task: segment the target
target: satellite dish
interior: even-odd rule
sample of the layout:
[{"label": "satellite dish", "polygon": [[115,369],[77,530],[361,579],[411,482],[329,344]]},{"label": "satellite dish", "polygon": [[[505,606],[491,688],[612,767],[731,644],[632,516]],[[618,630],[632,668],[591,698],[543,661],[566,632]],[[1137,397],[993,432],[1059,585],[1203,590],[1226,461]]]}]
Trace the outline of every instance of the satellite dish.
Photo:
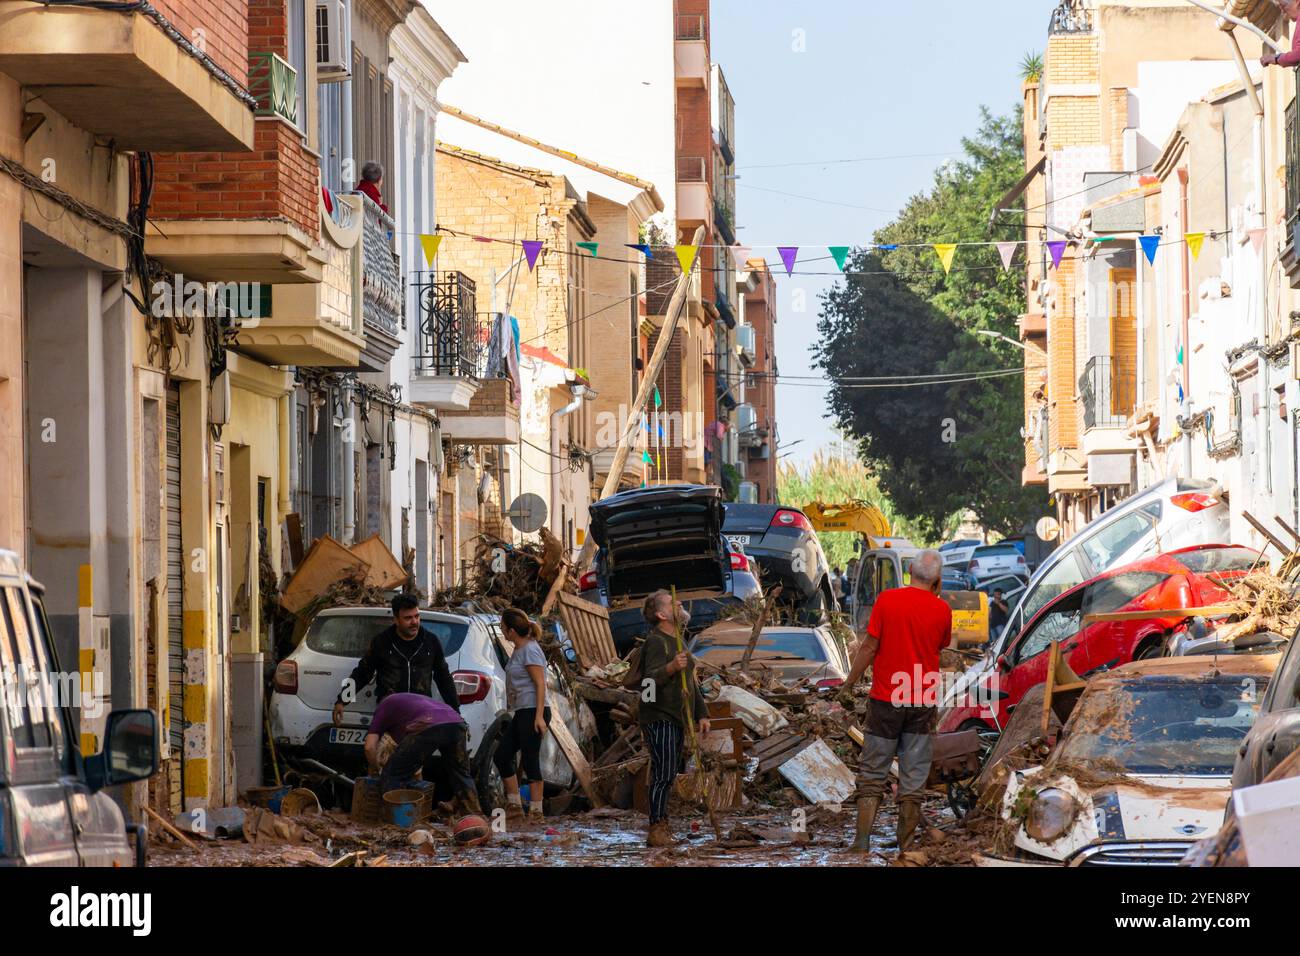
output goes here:
[{"label": "satellite dish", "polygon": [[1059,535],[1061,530],[1058,520],[1050,516],[1045,516],[1038,521],[1035,527],[1036,534],[1042,541],[1054,541]]},{"label": "satellite dish", "polygon": [[522,533],[533,533],[538,531],[545,525],[547,517],[547,507],[545,502],[540,496],[530,493],[526,493],[517,497],[511,505],[506,514],[514,528]]}]

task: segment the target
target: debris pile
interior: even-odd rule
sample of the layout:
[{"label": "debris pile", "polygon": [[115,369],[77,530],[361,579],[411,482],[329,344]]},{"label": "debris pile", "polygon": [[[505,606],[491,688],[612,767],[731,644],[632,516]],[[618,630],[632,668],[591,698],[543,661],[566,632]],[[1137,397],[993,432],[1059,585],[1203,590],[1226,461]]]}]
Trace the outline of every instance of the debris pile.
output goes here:
[{"label": "debris pile", "polygon": [[436,592],[430,602],[433,607],[456,607],[471,602],[485,609],[500,610],[513,606],[531,615],[542,615],[554,589],[569,587],[563,544],[544,527],[540,532],[540,541],[516,545],[498,538],[481,536],[465,583]]}]

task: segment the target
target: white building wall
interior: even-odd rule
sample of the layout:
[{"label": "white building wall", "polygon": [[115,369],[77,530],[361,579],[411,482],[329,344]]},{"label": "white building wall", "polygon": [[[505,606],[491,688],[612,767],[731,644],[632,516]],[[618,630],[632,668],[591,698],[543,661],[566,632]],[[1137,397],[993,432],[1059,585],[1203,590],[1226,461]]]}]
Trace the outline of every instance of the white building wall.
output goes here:
[{"label": "white building wall", "polygon": [[[436,225],[435,202],[436,149],[439,87],[465,59],[459,48],[425,10],[417,9],[391,34],[390,47],[396,139],[394,153],[396,169],[387,171],[385,185],[398,226],[397,244],[407,285],[403,342],[389,365],[389,381],[402,387],[403,399],[409,401],[412,360],[418,345],[421,317],[416,284],[412,280],[433,268],[425,259],[419,235],[434,232]],[[450,582],[437,581],[435,556],[437,519],[439,452],[431,446],[429,419],[415,413],[397,415],[394,466],[390,473],[390,541],[399,558],[403,540],[417,548],[421,510],[427,532],[416,565],[419,587],[430,593]],[[427,475],[427,497],[420,498],[421,475]]]}]

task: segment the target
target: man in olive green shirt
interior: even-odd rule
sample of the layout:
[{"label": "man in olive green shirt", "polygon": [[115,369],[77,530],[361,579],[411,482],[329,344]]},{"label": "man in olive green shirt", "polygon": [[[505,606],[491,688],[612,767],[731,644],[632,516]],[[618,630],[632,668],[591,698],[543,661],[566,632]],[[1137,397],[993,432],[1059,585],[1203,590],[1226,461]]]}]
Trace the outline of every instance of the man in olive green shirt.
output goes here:
[{"label": "man in olive green shirt", "polygon": [[708,732],[707,706],[696,680],[694,662],[682,646],[680,637],[689,621],[689,614],[680,602],[675,602],[669,591],[659,589],[646,599],[642,612],[649,627],[642,650],[643,689],[639,709],[639,723],[650,754],[649,817],[648,847],[672,846],[674,840],[668,818],[668,801],[674,779],[681,765],[686,729],[693,720],[700,735]]}]

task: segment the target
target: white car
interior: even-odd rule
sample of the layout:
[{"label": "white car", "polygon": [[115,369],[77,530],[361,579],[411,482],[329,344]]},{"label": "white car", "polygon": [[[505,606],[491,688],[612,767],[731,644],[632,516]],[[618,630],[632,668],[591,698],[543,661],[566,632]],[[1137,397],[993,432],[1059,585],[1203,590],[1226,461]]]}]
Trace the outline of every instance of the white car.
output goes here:
[{"label": "white car", "polygon": [[1002,819],[1014,828],[1015,856],[987,856],[977,861],[985,865],[1176,866],[1195,842],[1218,831],[1224,819],[1234,759],[1258,713],[1263,696],[1280,654],[1165,659],[1132,662],[1090,680],[1045,766],[1011,772],[1001,807]]},{"label": "white car", "polygon": [[999,637],[990,641],[983,659],[965,671],[949,688],[943,705],[952,706],[991,676],[997,659],[1040,608],[1069,589],[1107,571],[1152,555],[1198,545],[1229,543],[1230,511],[1216,482],[1173,477],[1164,480],[1112,507],[1063,543],[1043,561],[1012,608],[1007,622]]},{"label": "white car", "polygon": [[[382,607],[341,607],[321,610],[296,649],[276,667],[270,711],[271,732],[278,751],[289,757],[311,757],[338,771],[359,769],[364,763],[363,742],[376,705],[374,683],[361,690],[356,701],[347,706],[340,727],[333,727],[331,711],[343,683],[365,652],[374,636],[393,623],[390,610]],[[507,717],[505,669],[510,651],[496,616],[421,610],[421,625],[438,636],[459,693],[461,714],[468,726],[472,770],[482,797],[495,789],[496,774],[490,761]],[[563,689],[555,668],[548,668],[548,699],[553,721],[562,719],[576,740],[588,739],[595,733],[594,720],[586,706],[576,706]],[[545,781],[563,789],[573,784],[573,771],[550,733],[543,741],[541,760]]]}]

